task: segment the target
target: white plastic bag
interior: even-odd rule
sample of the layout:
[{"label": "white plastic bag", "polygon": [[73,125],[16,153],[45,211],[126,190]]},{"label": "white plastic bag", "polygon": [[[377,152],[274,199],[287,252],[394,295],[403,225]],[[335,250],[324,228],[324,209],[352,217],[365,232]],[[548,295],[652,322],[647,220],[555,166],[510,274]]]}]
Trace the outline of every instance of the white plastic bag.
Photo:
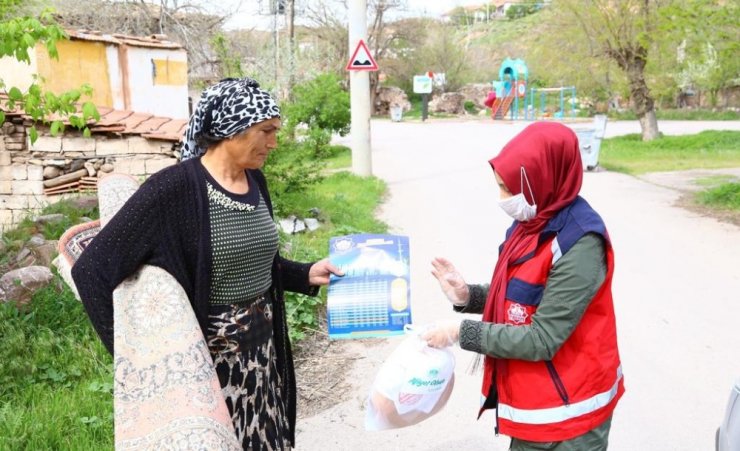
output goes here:
[{"label": "white plastic bag", "polygon": [[376,377],[368,398],[365,420],[365,430],[380,430],[404,427],[419,423],[435,414],[443,408],[450,396],[454,383],[455,358],[449,348],[441,349],[430,348],[419,336],[417,332],[410,332],[404,341],[393,352],[381,367]]}]

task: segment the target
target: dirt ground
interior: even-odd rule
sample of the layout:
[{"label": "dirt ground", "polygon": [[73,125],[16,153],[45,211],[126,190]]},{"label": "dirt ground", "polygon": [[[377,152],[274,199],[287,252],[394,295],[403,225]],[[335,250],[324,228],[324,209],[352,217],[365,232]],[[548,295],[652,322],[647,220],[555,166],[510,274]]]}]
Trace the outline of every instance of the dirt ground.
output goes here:
[{"label": "dirt ground", "polygon": [[720,210],[713,208],[707,207],[696,202],[694,193],[686,193],[676,203],[676,205],[705,217],[711,217],[723,222],[733,224],[740,227],[740,212],[728,210]]},{"label": "dirt ground", "polygon": [[740,212],[707,207],[696,201],[696,193],[712,187],[712,179],[716,180],[716,183],[728,181],[740,182],[740,168],[726,168],[724,169],[706,169],[682,171],[648,173],[638,177],[653,184],[673,189],[682,193],[681,197],[676,201],[676,205],[702,216],[714,218],[720,221],[740,226]]},{"label": "dirt ground", "polygon": [[352,387],[347,377],[348,372],[353,366],[356,360],[364,358],[355,351],[357,344],[371,344],[373,339],[351,340],[330,340],[327,331],[326,319],[322,318],[321,330],[311,331],[305,339],[301,341],[294,351],[294,359],[297,383],[298,398],[297,403],[297,418],[307,418],[321,412],[345,399]]}]

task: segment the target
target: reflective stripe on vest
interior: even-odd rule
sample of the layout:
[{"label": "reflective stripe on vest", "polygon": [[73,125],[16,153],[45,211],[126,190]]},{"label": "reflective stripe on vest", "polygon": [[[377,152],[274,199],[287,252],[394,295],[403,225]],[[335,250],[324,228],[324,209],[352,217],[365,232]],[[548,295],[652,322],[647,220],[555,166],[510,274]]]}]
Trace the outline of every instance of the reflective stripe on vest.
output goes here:
[{"label": "reflective stripe on vest", "polygon": [[562,253],[557,237],[555,237],[552,242],[551,244],[552,260],[551,264],[553,265],[562,257]]},{"label": "reflective stripe on vest", "polygon": [[617,396],[619,384],[622,378],[622,369],[620,364],[617,370],[617,374],[616,381],[610,389],[585,400],[565,406],[541,409],[523,409],[515,408],[507,404],[499,403],[498,408],[498,417],[506,419],[517,423],[536,424],[549,424],[561,422],[580,416],[594,412],[608,405]]}]

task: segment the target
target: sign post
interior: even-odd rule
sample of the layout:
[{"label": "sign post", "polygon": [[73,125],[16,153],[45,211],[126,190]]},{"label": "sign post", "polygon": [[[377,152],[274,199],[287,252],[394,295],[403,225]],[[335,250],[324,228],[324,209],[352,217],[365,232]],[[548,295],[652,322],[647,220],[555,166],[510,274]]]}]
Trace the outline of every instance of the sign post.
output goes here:
[{"label": "sign post", "polygon": [[371,54],[364,40],[360,39],[347,64],[346,70],[351,71],[378,71],[378,66]]},{"label": "sign post", "polygon": [[428,116],[428,96],[432,91],[432,84],[433,78],[428,75],[421,75],[417,76],[414,76],[413,83],[413,91],[418,94],[422,94],[422,121],[426,120]]},{"label": "sign post", "polygon": [[364,41],[367,36],[367,0],[349,0],[349,51],[350,60],[346,67],[350,74],[351,127],[350,127],[352,154],[352,168],[354,173],[361,176],[372,176],[372,164],[370,138],[370,92],[369,71],[378,69]]}]

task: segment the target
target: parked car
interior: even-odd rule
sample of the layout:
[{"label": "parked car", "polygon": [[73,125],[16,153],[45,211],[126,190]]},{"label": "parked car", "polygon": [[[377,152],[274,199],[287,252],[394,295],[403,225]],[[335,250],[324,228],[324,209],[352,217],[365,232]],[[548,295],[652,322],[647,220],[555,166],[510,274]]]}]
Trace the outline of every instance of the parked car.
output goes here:
[{"label": "parked car", "polygon": [[721,425],[716,432],[716,451],[736,451],[740,450],[740,378],[735,383],[730,395],[727,406],[724,419]]}]

